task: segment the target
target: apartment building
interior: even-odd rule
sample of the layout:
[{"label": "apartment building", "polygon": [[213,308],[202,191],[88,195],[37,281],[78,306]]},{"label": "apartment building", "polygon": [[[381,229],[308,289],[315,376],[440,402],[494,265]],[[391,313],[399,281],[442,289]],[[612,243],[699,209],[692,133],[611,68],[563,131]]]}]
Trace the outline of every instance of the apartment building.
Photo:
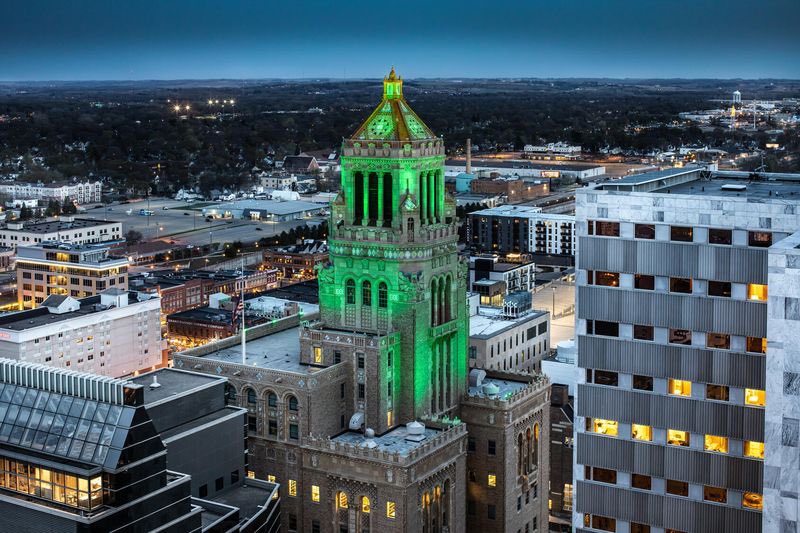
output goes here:
[{"label": "apartment building", "polygon": [[56,241],[77,244],[88,244],[122,240],[122,224],[118,222],[76,218],[68,216],[61,216],[60,218],[39,222],[26,222],[18,221],[5,223],[0,228],[0,245],[13,248],[38,244],[47,241]]},{"label": "apartment building", "polygon": [[74,298],[93,296],[109,288],[128,289],[128,258],[109,256],[109,247],[94,245],[77,245],[68,243],[46,241],[37,246],[18,246],[16,264],[18,295],[18,302],[21,308],[28,309],[37,307],[50,295],[68,295]]},{"label": "apartment building", "polygon": [[26,199],[31,198],[46,201],[55,200],[62,204],[65,199],[70,199],[79,203],[87,203],[100,202],[102,194],[102,181],[87,182],[61,183],[53,183],[45,184],[40,182],[36,183],[19,182],[5,183],[0,183],[0,194],[4,194],[16,199]]},{"label": "apartment building", "polygon": [[790,321],[797,319],[797,278],[793,279],[800,214],[800,176],[769,176],[764,180],[751,180],[746,173],[719,172],[712,168],[693,166],[632,176],[577,191],[578,249],[576,330],[579,367],[576,404],[575,531],[620,531],[664,533],[761,532],[796,531],[798,476],[796,465],[798,415],[800,409],[794,372],[800,360]]},{"label": "apartment building", "polygon": [[38,308],[0,316],[0,357],[21,361],[115,377],[122,377],[165,365],[166,361],[160,323],[160,300],[157,296],[112,288],[92,297],[77,299],[70,296],[50,295]]}]

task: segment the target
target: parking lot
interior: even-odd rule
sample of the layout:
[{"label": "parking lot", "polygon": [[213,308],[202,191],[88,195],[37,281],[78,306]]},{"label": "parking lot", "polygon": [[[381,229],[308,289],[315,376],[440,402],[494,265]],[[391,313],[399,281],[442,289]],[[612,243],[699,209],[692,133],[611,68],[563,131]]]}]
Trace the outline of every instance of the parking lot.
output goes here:
[{"label": "parking lot", "polygon": [[[88,207],[86,212],[79,214],[78,217],[99,220],[118,221],[122,223],[123,235],[130,230],[139,231],[145,240],[162,238],[179,244],[196,246],[216,242],[232,242],[238,240],[245,242],[256,241],[264,237],[276,235],[295,227],[304,225],[308,222],[321,222],[325,217],[319,217],[275,223],[271,222],[244,220],[215,220],[208,222],[202,215],[202,207],[210,204],[197,202],[193,203],[161,198],[153,198],[149,200],[96,207]],[[151,216],[139,215],[141,209],[153,211]]]}]

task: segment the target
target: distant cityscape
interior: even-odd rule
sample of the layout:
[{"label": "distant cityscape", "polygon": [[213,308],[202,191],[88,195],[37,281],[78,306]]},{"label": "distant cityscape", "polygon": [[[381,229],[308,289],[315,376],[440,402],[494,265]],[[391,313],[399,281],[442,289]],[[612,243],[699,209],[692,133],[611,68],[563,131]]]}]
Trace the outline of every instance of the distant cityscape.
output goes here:
[{"label": "distant cityscape", "polygon": [[270,82],[211,87],[134,84],[140,91],[89,84],[59,90],[15,84],[0,86],[0,515],[2,531],[405,532],[619,532],[623,533],[796,532],[797,524],[800,351],[793,342],[800,309],[800,83],[680,80],[669,86],[645,81],[504,80],[404,80],[393,67],[382,80]]}]

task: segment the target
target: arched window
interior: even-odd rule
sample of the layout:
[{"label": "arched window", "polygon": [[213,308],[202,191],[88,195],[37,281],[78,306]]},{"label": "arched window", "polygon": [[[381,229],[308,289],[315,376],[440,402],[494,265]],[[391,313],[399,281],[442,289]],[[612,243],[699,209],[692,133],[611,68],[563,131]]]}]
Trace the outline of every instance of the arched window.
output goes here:
[{"label": "arched window", "polygon": [[412,218],[408,218],[407,223],[407,231],[408,241],[410,242],[414,242],[414,219]]},{"label": "arched window", "polygon": [[532,466],[538,466],[539,460],[538,456],[539,446],[539,425],[535,423],[534,427],[533,436],[532,463]]},{"label": "arched window", "polygon": [[297,398],[293,396],[289,396],[288,401],[288,406],[290,411],[297,411],[298,409],[298,402]]},{"label": "arched window", "polygon": [[253,388],[248,388],[246,393],[247,401],[248,404],[256,404],[257,398],[257,396]]},{"label": "arched window", "polygon": [[524,473],[527,474],[531,469],[530,467],[532,463],[531,458],[533,452],[532,450],[531,435],[531,431],[529,427],[526,431],[526,456],[528,459],[524,466]]},{"label": "arched window", "polygon": [[362,306],[371,306],[372,301],[371,282],[367,280],[362,283]]},{"label": "arched window", "polygon": [[268,406],[272,408],[276,408],[277,406],[277,395],[271,392],[270,392],[268,396]]},{"label": "arched window", "polygon": [[521,433],[520,433],[517,440],[518,452],[518,474],[520,477],[523,473],[523,466],[525,462],[524,457],[525,457],[523,441],[523,437]]},{"label": "arched window", "polygon": [[366,496],[362,496],[361,501],[361,512],[367,514],[371,513],[371,504],[370,499]]},{"label": "arched window", "polygon": [[353,279],[349,279],[345,282],[346,296],[346,303],[351,305],[355,304],[356,295],[355,282]]},{"label": "arched window", "polygon": [[371,504],[370,499],[366,496],[362,496],[360,500],[360,516],[359,520],[360,528],[358,529],[358,533],[371,533]]},{"label": "arched window", "polygon": [[388,290],[387,286],[385,282],[380,282],[378,289],[378,304],[379,308],[387,308],[388,304]]},{"label": "arched window", "polygon": [[348,508],[348,498],[346,493],[340,490],[337,494],[337,507],[340,509],[344,509]]}]

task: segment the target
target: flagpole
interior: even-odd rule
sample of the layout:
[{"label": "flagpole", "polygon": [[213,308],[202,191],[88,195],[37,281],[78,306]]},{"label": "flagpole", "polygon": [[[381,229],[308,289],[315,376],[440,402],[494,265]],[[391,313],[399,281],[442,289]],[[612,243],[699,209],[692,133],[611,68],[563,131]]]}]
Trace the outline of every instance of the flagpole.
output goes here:
[{"label": "flagpole", "polygon": [[241,316],[241,350],[242,364],[246,365],[246,338],[245,315],[244,292],[245,279],[244,272],[244,256],[241,259],[241,288],[240,299],[242,307]]}]

